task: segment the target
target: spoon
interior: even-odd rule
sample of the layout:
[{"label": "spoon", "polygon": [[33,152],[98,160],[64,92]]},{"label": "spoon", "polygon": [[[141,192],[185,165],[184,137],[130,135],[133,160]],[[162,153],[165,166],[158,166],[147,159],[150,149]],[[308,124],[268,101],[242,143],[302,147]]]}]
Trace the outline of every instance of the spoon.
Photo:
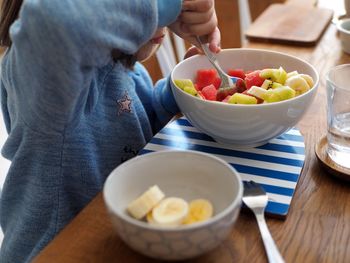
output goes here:
[{"label": "spoon", "polygon": [[204,40],[203,42],[201,38],[202,37],[196,36],[196,38],[200,45],[204,53],[213,66],[214,66],[218,73],[220,78],[221,78],[221,83],[219,89],[224,88],[230,88],[236,86],[235,83],[236,85],[237,80],[241,80],[243,81],[241,78],[231,77],[221,68],[218,62],[216,55],[211,51],[210,50],[206,44],[204,44]]}]

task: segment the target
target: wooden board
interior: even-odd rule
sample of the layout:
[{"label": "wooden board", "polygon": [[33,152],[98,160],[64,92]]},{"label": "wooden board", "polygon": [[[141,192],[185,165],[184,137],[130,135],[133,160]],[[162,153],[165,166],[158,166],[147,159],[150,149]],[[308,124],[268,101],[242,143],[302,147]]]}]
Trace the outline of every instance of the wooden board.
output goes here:
[{"label": "wooden board", "polygon": [[315,45],[330,22],[333,15],[333,11],[325,8],[305,7],[297,5],[285,4],[272,4],[260,15],[248,29],[245,36],[250,40],[273,42],[308,46]]}]

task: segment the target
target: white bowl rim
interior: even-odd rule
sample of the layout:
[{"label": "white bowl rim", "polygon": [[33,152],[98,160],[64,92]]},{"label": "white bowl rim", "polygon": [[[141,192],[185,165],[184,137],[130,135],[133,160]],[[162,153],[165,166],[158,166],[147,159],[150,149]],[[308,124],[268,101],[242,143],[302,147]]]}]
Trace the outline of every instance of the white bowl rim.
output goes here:
[{"label": "white bowl rim", "polygon": [[[319,83],[319,76],[318,72],[314,66],[305,60],[299,58],[295,56],[285,53],[281,52],[262,49],[246,48],[231,48],[227,49],[224,49],[220,52],[228,52],[233,50],[250,51],[258,51],[258,52],[262,51],[265,53],[270,53],[277,54],[292,58],[300,61],[308,65],[316,74],[316,81],[314,81],[314,85],[306,92],[300,95],[293,98],[277,102],[270,103],[252,104],[235,104],[225,103],[218,101],[204,100],[190,94],[177,87],[178,90],[184,94],[204,103],[208,103],[212,105],[214,104],[221,105],[224,107],[234,107],[238,108],[243,107],[248,107],[252,108],[257,107],[257,108],[264,107],[271,107],[271,105],[279,105],[284,103],[288,103],[299,99],[314,91],[318,87]],[[176,68],[186,61],[194,59],[203,55],[194,55],[178,63],[172,71],[171,74],[171,80],[173,83],[172,87],[175,86],[173,75]]]},{"label": "white bowl rim", "polygon": [[[132,224],[147,230],[162,231],[170,232],[185,231],[191,231],[216,222],[219,221],[232,211],[238,205],[240,205],[243,194],[243,185],[242,180],[239,174],[230,164],[216,156],[208,153],[192,150],[161,150],[163,151],[152,152],[134,157],[116,167],[109,175],[106,180],[104,184],[103,191],[103,197],[108,206],[108,209],[111,209],[113,213],[122,219]],[[120,213],[116,210],[109,204],[111,203],[107,196],[106,191],[107,185],[115,171],[120,167],[127,165],[132,161],[136,161],[137,159],[142,158],[146,155],[153,155],[172,154],[174,153],[180,154],[182,153],[200,155],[208,157],[213,159],[227,167],[235,176],[238,181],[238,192],[231,203],[224,210],[205,221],[189,225],[185,225],[177,227],[166,227],[153,225],[143,221],[134,218],[126,213]]]},{"label": "white bowl rim", "polygon": [[336,25],[338,30],[346,34],[350,35],[350,30],[347,30],[342,26],[346,23],[350,23],[350,18],[346,18],[344,19],[340,19],[337,23]]}]

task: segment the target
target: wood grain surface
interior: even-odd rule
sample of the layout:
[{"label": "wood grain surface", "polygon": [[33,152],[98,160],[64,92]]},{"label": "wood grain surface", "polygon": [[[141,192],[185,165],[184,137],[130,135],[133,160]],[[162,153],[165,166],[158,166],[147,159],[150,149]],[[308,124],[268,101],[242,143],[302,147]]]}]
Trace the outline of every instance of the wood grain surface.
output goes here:
[{"label": "wood grain surface", "polygon": [[315,45],[330,22],[332,18],[333,12],[332,10],[323,8],[307,7],[299,5],[279,4],[273,4],[264,11],[254,22],[248,29],[245,36],[250,40],[274,42],[301,45]]},{"label": "wood grain surface", "polygon": [[[335,26],[331,24],[315,47],[300,47],[276,44],[256,43],[250,42],[247,47],[275,50],[297,56],[307,61],[315,66],[320,75],[320,83],[317,95],[309,110],[297,126],[305,138],[306,152],[305,164],[286,220],[268,219],[267,224],[286,262],[308,262],[327,263],[350,262],[350,185],[330,175],[319,164],[314,152],[315,143],[326,133],[326,104],[325,77],[326,73],[332,66],[345,63],[350,63],[350,56],[342,52]],[[38,263],[57,262],[73,263],[86,262],[116,262],[139,263],[158,262],[142,256],[129,249],[121,240],[113,229],[107,214],[101,193],[37,256],[34,262]],[[253,262],[267,262],[263,246],[255,219],[252,214],[242,212],[239,217],[229,237],[215,250],[198,258],[185,262],[200,263]]]}]

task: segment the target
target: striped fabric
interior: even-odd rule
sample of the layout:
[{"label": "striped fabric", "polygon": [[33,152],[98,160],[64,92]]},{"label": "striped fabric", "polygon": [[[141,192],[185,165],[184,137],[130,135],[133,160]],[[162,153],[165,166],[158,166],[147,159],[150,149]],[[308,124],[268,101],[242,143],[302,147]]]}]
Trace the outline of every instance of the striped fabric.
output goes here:
[{"label": "striped fabric", "polygon": [[236,169],[240,173],[242,180],[252,180],[262,185],[269,197],[269,202],[266,210],[267,214],[284,218],[287,214],[304,163],[305,155],[305,147],[302,135],[297,129],[292,129],[264,145],[255,148],[243,149],[236,149],[229,146],[217,143],[210,137],[202,133],[192,126],[188,120],[183,117],[170,123],[157,134],[153,138],[141,151],[140,154],[157,151],[174,149],[183,150],[195,150],[212,154],[226,161]]}]

